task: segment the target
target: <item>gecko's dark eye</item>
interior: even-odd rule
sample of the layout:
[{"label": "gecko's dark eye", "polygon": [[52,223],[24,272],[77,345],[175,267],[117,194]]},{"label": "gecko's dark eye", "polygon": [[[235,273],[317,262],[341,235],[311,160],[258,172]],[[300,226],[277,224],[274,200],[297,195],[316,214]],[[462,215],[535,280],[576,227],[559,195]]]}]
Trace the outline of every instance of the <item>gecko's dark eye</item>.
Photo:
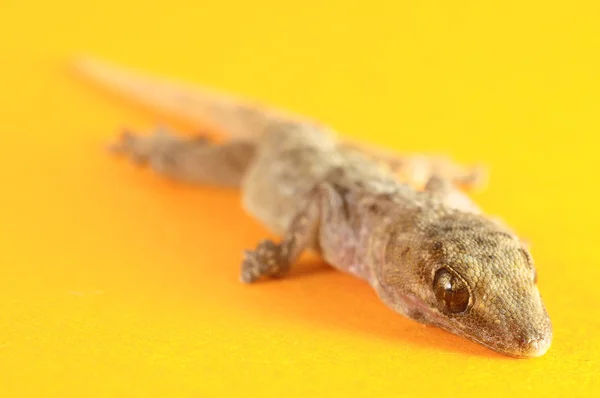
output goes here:
[{"label": "gecko's dark eye", "polygon": [[441,268],[436,272],[433,283],[433,288],[436,298],[445,311],[456,314],[466,311],[469,304],[470,294],[469,290],[466,284],[462,279],[446,268]]}]

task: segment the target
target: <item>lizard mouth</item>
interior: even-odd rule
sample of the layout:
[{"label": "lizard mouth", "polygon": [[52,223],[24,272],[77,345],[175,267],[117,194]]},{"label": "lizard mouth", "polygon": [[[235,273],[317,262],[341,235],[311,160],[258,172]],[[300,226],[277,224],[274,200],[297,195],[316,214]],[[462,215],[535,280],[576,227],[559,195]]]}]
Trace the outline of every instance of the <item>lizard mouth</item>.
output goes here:
[{"label": "lizard mouth", "polygon": [[520,359],[540,357],[545,354],[548,350],[551,344],[552,336],[551,334],[537,337],[531,337],[524,339],[511,339],[506,342],[501,340],[489,340],[487,341],[467,332],[461,331],[459,334],[455,328],[455,330],[449,329],[449,331],[460,335],[492,350],[501,354],[515,358],[522,358]]},{"label": "lizard mouth", "polygon": [[523,331],[514,331],[511,333],[491,333],[484,327],[474,328],[470,328],[457,319],[450,318],[432,308],[414,296],[406,295],[401,297],[402,307],[411,309],[408,314],[411,319],[436,326],[449,332],[472,341],[491,350],[510,357],[517,358],[533,358],[542,356],[547,352],[551,344],[552,338],[551,328],[536,331],[535,329],[527,333]]},{"label": "lizard mouth", "polygon": [[552,338],[552,332],[533,331],[528,333],[514,331],[516,332],[505,334],[494,334],[490,333],[485,329],[479,329],[471,330],[460,323],[451,321],[439,315],[434,315],[433,324],[450,332],[479,344],[491,350],[510,357],[517,358],[533,358],[542,356],[547,352],[551,344]]}]

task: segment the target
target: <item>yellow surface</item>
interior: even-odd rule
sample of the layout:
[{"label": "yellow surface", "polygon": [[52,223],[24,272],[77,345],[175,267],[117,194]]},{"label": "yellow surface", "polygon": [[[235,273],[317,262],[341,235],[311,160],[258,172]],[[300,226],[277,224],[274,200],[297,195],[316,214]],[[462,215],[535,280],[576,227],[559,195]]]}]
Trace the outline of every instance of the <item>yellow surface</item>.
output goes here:
[{"label": "yellow surface", "polygon": [[[313,0],[294,3],[282,1],[42,1],[0,0],[0,112],[1,118],[0,155],[0,397],[267,396],[508,396],[588,395],[598,391],[600,280],[598,177],[598,137],[600,129],[600,9],[597,2],[487,1],[368,2],[368,6]],[[64,69],[65,59],[79,51],[154,72],[205,83],[255,97],[327,121],[346,134],[405,150],[447,151],[462,161],[483,161],[492,168],[491,188],[475,197],[485,209],[504,218],[533,244],[541,290],[554,324],[555,338],[548,355],[534,360],[509,360],[447,333],[411,322],[387,310],[365,283],[330,270],[317,260],[307,258],[290,279],[247,287],[238,284],[239,253],[265,235],[263,228],[240,211],[236,192],[178,186],[106,155],[102,147],[122,125],[144,128],[166,121],[72,79]]]}]

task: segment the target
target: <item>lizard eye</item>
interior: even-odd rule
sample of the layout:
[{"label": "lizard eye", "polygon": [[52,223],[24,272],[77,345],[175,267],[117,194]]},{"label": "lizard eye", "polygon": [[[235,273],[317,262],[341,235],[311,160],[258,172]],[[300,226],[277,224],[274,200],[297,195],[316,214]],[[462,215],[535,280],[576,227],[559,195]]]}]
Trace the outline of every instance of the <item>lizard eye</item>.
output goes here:
[{"label": "lizard eye", "polygon": [[433,289],[437,300],[444,310],[450,313],[460,313],[466,311],[470,300],[470,293],[466,284],[462,279],[446,268],[441,268],[436,272],[433,283]]}]

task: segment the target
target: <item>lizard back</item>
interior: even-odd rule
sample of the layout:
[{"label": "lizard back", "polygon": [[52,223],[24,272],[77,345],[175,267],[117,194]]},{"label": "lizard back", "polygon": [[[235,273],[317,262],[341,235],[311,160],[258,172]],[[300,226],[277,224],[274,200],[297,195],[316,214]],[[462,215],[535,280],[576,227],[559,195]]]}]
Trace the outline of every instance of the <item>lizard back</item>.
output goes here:
[{"label": "lizard back", "polygon": [[347,190],[357,187],[362,191],[377,195],[392,194],[402,190],[402,195],[397,197],[413,198],[410,202],[415,203],[417,194],[413,189],[397,180],[390,169],[357,151],[344,147],[337,139],[334,132],[323,128],[302,124],[282,122],[274,125],[265,132],[257,144],[255,156],[249,165],[242,183],[243,205],[247,211],[263,223],[275,233],[280,234],[286,230],[292,218],[297,212],[307,194],[311,189],[340,169],[344,173],[336,178],[336,184]]}]

